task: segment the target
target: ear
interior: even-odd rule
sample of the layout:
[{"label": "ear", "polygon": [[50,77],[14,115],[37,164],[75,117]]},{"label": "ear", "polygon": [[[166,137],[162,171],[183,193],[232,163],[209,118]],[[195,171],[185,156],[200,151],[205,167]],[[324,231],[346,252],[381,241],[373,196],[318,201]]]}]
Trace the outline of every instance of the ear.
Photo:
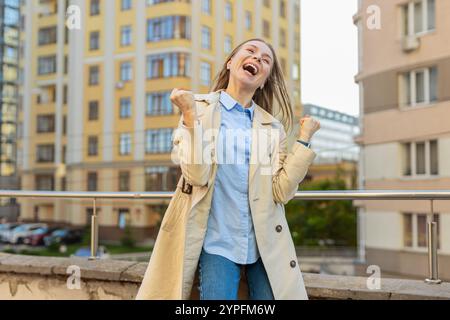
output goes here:
[{"label": "ear", "polygon": [[231,66],[231,59],[230,59],[227,64],[227,70],[230,70]]}]

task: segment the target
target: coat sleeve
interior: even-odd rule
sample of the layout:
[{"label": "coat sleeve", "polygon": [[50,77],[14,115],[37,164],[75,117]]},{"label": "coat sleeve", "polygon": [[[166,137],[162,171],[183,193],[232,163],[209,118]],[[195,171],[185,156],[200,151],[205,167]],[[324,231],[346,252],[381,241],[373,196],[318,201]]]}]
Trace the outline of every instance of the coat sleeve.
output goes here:
[{"label": "coat sleeve", "polygon": [[316,153],[309,148],[298,142],[294,143],[292,149],[288,154],[287,147],[287,136],[283,126],[281,125],[279,135],[280,139],[279,144],[279,148],[277,154],[278,168],[272,177],[272,184],[273,198],[276,203],[281,203],[286,204],[294,197],[296,192],[297,192],[299,183],[303,180],[307,173],[309,168],[316,156]]},{"label": "coat sleeve", "polygon": [[204,186],[208,183],[211,167],[211,163],[208,163],[208,159],[203,159],[203,150],[205,150],[205,142],[203,138],[203,128],[201,120],[197,118],[193,127],[188,127],[183,124],[183,115],[181,115],[178,125],[174,133],[172,153],[171,152],[172,161],[180,165],[182,173],[187,183],[188,183],[194,186]]}]

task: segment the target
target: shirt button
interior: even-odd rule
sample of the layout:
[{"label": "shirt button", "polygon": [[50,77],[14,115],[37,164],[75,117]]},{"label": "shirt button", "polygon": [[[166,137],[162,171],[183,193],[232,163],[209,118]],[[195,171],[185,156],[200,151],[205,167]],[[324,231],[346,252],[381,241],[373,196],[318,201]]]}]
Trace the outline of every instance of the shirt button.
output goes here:
[{"label": "shirt button", "polygon": [[297,261],[293,260],[290,262],[290,266],[293,268],[295,268],[296,264],[296,262]]},{"label": "shirt button", "polygon": [[279,234],[282,230],[282,226],[281,225],[277,225],[276,228],[276,230]]}]

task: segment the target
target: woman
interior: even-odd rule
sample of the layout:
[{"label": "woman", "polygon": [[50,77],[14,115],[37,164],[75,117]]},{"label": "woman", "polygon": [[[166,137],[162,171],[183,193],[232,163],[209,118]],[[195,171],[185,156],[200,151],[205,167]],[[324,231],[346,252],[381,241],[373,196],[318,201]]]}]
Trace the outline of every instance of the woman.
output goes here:
[{"label": "woman", "polygon": [[[310,139],[320,127],[319,122],[308,116],[300,120],[301,129],[291,151],[287,152],[287,136],[284,127],[291,128],[293,120],[292,109],[279,63],[271,45],[260,39],[252,39],[243,43],[231,52],[216,80],[213,92],[205,95],[194,95],[188,91],[174,89],[170,99],[180,109],[182,116],[175,134],[173,152],[174,158],[181,166],[182,176],[164,217],[148,267],[136,299],[187,299],[191,297],[195,275],[198,271],[200,299],[237,299],[241,268],[246,273],[249,299],[308,299],[295,250],[285,217],[284,206],[295,194],[315,156],[309,145]],[[273,103],[274,96],[282,116],[282,123],[274,117]],[[260,161],[260,154],[268,155],[268,160]],[[229,139],[236,131],[238,139]]]}]

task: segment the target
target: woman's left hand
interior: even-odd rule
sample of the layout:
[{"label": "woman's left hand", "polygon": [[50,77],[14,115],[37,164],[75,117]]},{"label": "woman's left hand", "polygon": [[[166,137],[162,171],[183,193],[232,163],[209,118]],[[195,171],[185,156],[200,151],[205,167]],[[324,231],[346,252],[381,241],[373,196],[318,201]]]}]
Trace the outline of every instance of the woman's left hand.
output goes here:
[{"label": "woman's left hand", "polygon": [[309,142],[314,134],[320,129],[320,121],[316,120],[307,114],[306,116],[300,119],[300,126],[299,139],[306,142]]}]

